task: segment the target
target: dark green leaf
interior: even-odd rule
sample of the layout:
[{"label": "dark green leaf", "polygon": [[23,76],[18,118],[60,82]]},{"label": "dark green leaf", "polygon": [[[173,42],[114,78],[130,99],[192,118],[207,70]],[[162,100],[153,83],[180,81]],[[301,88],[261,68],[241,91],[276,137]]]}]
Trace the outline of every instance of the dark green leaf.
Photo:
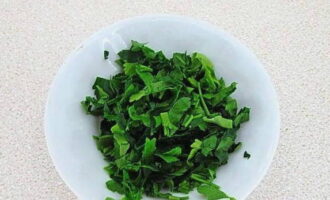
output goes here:
[{"label": "dark green leaf", "polygon": [[180,68],[184,68],[185,67],[189,64],[189,60],[188,56],[184,53],[174,53],[173,56],[173,61],[174,65]]},{"label": "dark green leaf", "polygon": [[246,150],[244,153],[244,158],[245,158],[249,159],[251,156]]},{"label": "dark green leaf", "polygon": [[236,90],[236,87],[237,83],[233,82],[235,83],[233,83],[229,86],[220,90],[219,92],[215,94],[214,98],[212,100],[212,105],[215,106],[222,102],[222,101]]},{"label": "dark green leaf", "polygon": [[237,109],[237,101],[235,99],[229,98],[228,97],[225,107],[225,109],[231,117],[236,115]]},{"label": "dark green leaf", "polygon": [[182,148],[180,147],[175,147],[170,150],[161,154],[165,155],[176,156],[177,156],[181,155],[182,151]]},{"label": "dark green leaf", "polygon": [[121,186],[122,185],[113,180],[110,180],[106,182],[106,185],[108,189],[114,192],[116,192],[122,194],[124,193],[123,187]]},{"label": "dark green leaf", "polygon": [[105,50],[104,51],[104,59],[107,60],[109,56],[109,51]]},{"label": "dark green leaf", "polygon": [[134,106],[130,106],[128,109],[128,113],[131,119],[134,120],[142,121],[145,126],[150,127],[150,116],[147,114],[146,113],[142,114],[138,114]]},{"label": "dark green leaf", "polygon": [[162,158],[165,162],[170,163],[175,162],[179,160],[176,156],[167,155],[161,154],[155,154],[159,157]]},{"label": "dark green leaf", "polygon": [[201,152],[204,156],[206,156],[212,151],[216,148],[217,142],[217,137],[213,135],[214,136],[209,137],[204,140],[203,140]]},{"label": "dark green leaf", "polygon": [[240,124],[249,120],[249,117],[250,109],[245,107],[241,109],[236,117],[235,116],[234,122],[234,126],[236,127],[240,125]]}]

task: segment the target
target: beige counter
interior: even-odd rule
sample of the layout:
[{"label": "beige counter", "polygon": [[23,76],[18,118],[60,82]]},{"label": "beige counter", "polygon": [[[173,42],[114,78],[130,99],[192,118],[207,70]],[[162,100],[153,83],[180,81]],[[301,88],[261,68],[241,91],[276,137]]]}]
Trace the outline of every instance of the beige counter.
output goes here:
[{"label": "beige counter", "polygon": [[49,86],[63,60],[80,42],[99,29],[123,18],[149,13],[172,13],[190,16],[208,21],[220,27],[235,36],[255,52],[272,78],[278,94],[281,108],[281,136],[277,152],[271,167],[263,181],[250,196],[248,200],[321,200],[330,199],[330,4],[328,0],[299,1],[255,0],[251,1],[233,0],[150,1],[129,1],[123,0],[113,1],[109,0],[99,1],[76,0],[70,1],[47,1],[1,0],[0,5],[0,173],[0,200],[15,199],[57,200],[77,199],[67,187],[56,172],[48,154],[43,131],[43,112]]}]

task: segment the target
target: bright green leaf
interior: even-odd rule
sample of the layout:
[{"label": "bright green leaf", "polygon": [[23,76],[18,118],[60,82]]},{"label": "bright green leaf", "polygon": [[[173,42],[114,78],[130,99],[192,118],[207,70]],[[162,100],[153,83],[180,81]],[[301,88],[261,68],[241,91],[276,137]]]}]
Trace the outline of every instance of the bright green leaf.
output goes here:
[{"label": "bright green leaf", "polygon": [[230,119],[223,118],[223,117],[219,115],[220,116],[218,116],[211,118],[204,117],[203,120],[208,123],[212,123],[224,128],[228,128],[227,129],[233,128],[233,121]]},{"label": "bright green leaf", "polygon": [[149,138],[146,138],[143,151],[142,158],[144,160],[149,161],[156,149],[156,139],[154,138],[150,140]]}]

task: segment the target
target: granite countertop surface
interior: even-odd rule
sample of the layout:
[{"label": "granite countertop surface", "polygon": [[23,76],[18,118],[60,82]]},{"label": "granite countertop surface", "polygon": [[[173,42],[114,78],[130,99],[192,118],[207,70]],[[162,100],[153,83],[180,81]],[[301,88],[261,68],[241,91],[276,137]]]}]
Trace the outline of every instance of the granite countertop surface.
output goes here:
[{"label": "granite countertop surface", "polygon": [[157,14],[162,13],[183,15],[207,21],[230,33],[251,49],[263,64],[272,79],[278,95],[281,113],[281,135],[277,151],[269,171],[260,184],[247,199],[252,200],[323,200],[330,199],[330,25],[330,2],[326,0],[305,1],[301,0],[253,0],[249,1],[231,0],[200,0],[142,0],[138,1],[118,0],[89,1],[85,0],[54,1],[2,0],[0,4],[0,122],[0,200],[33,200],[62,200],[77,199],[60,178],[53,165],[48,153],[43,128],[43,115],[48,91],[51,83],[60,66],[71,51],[81,42],[98,30],[121,19],[146,14]]}]

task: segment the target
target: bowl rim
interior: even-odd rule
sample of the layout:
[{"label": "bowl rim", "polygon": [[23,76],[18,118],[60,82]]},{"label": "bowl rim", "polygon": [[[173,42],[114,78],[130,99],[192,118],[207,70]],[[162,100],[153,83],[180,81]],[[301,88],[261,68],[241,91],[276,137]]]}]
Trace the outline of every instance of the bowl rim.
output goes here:
[{"label": "bowl rim", "polygon": [[228,33],[217,26],[203,20],[185,16],[173,14],[144,14],[146,15],[135,16],[118,20],[113,23],[102,28],[97,31],[83,40],[64,60],[53,79],[49,87],[48,93],[44,110],[43,121],[43,131],[45,135],[46,142],[49,156],[51,157],[52,163],[61,178],[72,192],[80,199],[81,197],[71,184],[67,181],[68,177],[64,175],[60,168],[58,166],[55,161],[55,154],[51,147],[49,138],[47,133],[50,129],[48,123],[49,121],[47,115],[49,107],[49,103],[51,95],[54,91],[54,88],[59,76],[60,76],[69,60],[73,58],[75,53],[81,48],[94,40],[98,35],[107,30],[122,26],[133,21],[147,20],[166,19],[179,21],[186,22],[198,25],[209,30],[220,33],[223,35],[234,44],[238,46],[256,62],[258,66],[257,67],[264,73],[265,77],[269,80],[271,93],[273,94],[274,102],[274,114],[276,121],[276,129],[275,133],[277,133],[274,140],[273,147],[270,151],[270,157],[266,164],[266,166],[260,173],[259,171],[260,176],[256,179],[255,184],[251,185],[251,190],[242,195],[242,199],[246,199],[256,188],[260,183],[267,173],[273,161],[276,154],[280,136],[281,119],[280,118],[280,108],[277,94],[272,80],[266,70],[256,56],[250,49],[245,46],[245,44],[238,39]]}]

